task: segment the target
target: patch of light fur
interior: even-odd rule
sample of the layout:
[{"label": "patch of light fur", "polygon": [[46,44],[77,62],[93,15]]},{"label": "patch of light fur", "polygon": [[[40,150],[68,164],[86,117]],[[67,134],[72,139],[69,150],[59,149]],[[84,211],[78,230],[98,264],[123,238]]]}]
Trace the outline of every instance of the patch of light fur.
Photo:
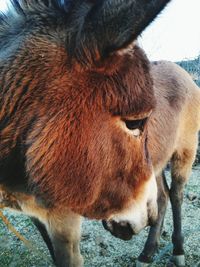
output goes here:
[{"label": "patch of light fur", "polygon": [[130,206],[130,207],[120,213],[114,215],[109,218],[109,220],[113,220],[119,223],[124,221],[129,222],[133,229],[135,233],[137,233],[146,226],[147,226],[148,222],[148,218],[149,216],[148,212],[152,215],[150,216],[156,217],[157,215],[157,186],[156,181],[154,173],[146,184],[144,190],[142,194],[138,199],[133,201]]}]

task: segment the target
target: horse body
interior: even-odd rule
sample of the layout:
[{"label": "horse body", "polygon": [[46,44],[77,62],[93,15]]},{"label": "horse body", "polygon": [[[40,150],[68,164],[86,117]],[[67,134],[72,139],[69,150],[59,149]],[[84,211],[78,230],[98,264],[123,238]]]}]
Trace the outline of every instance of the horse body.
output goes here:
[{"label": "horse body", "polygon": [[[168,200],[169,197],[172,206],[173,222],[173,232],[172,236],[173,250],[173,254],[168,265],[185,266],[185,260],[183,242],[184,244],[184,237],[182,233],[182,216],[181,207],[183,199],[183,193],[184,187],[188,180],[196,154],[198,143],[198,136],[200,128],[200,92],[198,87],[193,81],[189,74],[177,65],[170,63],[161,63],[152,68],[154,74],[155,92],[158,92],[157,98],[158,100],[158,111],[161,110],[160,115],[155,112],[158,128],[161,117],[165,117],[162,129],[158,129],[152,122],[152,129],[155,128],[154,137],[159,134],[160,145],[161,149],[155,150],[154,138],[152,138],[152,149],[150,147],[154,168],[157,176],[158,192],[158,205],[159,215],[156,224],[150,228],[149,235],[144,248],[139,257],[139,261],[144,262],[151,262],[154,254],[158,246]],[[170,161],[171,167],[171,184],[169,187],[165,180],[164,170],[167,161]],[[157,154],[158,150],[161,152]]]},{"label": "horse body", "polygon": [[160,61],[160,62],[152,63],[152,74],[154,81],[154,90],[157,101],[157,106],[150,119],[148,133],[149,143],[149,152],[151,155],[152,161],[156,175],[160,173],[175,153],[179,153],[186,156],[190,150],[196,153],[197,145],[196,139],[198,139],[198,133],[200,126],[199,108],[200,104],[199,89],[192,80],[189,74],[180,67],[173,63]]},{"label": "horse body", "polygon": [[[151,262],[158,246],[168,200],[170,198],[172,206],[174,228],[172,237],[173,247],[173,255],[171,259],[172,263],[178,266],[185,266],[185,261],[183,244],[184,240],[182,232],[181,211],[181,206],[183,199],[183,190],[185,185],[188,180],[195,157],[198,144],[198,135],[200,128],[200,91],[198,87],[193,81],[190,75],[184,70],[176,64],[169,62],[162,61],[160,62],[155,62],[151,64],[151,71],[154,83],[154,91],[157,102],[156,107],[149,119],[148,128],[148,148],[154,169],[155,174],[157,178],[158,192],[158,218],[156,224],[150,228],[149,235],[144,248],[137,263],[137,267],[145,266]],[[131,238],[133,233],[128,226],[118,225],[114,222],[104,223],[105,228],[118,237],[126,240]],[[171,176],[172,180],[169,188],[163,171],[169,161],[171,164]]]}]

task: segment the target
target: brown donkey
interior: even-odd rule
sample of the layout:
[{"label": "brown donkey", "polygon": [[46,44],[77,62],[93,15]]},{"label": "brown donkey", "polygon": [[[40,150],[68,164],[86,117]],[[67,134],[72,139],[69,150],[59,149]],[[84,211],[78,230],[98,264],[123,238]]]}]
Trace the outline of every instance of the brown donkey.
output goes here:
[{"label": "brown donkey", "polygon": [[0,205],[17,209],[31,216],[48,246],[57,266],[74,267],[82,266],[82,258],[79,251],[81,215],[89,218],[124,221],[131,226],[135,234],[157,218],[157,189],[155,177],[147,146],[147,123],[156,103],[149,63],[144,53],[134,42],[137,37],[165,6],[170,0],[131,0],[127,1],[107,0],[15,0],[8,14],[0,16],[0,182],[1,192]]},{"label": "brown donkey", "polygon": [[[155,225],[150,227],[149,235],[143,251],[138,259],[137,266],[147,266],[152,260],[154,254],[158,246],[168,199],[169,197],[172,207],[174,227],[172,238],[173,246],[173,255],[170,260],[169,266],[185,266],[185,259],[184,255],[181,216],[181,206],[183,198],[183,188],[188,179],[195,158],[198,141],[198,132],[200,129],[200,90],[192,80],[188,73],[174,63],[166,62],[156,62],[151,64],[151,72],[154,83],[154,91],[157,102],[156,107],[149,119],[147,128],[148,134],[148,149],[157,179],[158,189],[158,219]],[[125,225],[121,223],[117,224],[114,220],[109,222],[104,222],[104,226],[116,236],[125,239],[130,239],[133,233],[132,229],[129,225]],[[166,182],[163,171],[168,161],[171,161],[171,172],[172,180],[170,190]]]}]

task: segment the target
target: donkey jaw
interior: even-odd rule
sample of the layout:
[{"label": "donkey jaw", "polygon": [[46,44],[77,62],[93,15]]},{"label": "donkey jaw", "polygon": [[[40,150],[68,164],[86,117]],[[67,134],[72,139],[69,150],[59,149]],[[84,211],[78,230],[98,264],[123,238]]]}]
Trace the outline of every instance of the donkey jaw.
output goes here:
[{"label": "donkey jaw", "polygon": [[[128,208],[120,213],[114,215],[110,217],[108,221],[104,221],[104,227],[108,230],[115,236],[126,240],[131,238],[133,234],[138,234],[142,229],[151,224],[154,224],[156,220],[158,215],[157,194],[157,186],[155,176],[153,173],[152,175],[144,187],[144,191],[142,192],[141,197],[133,201]],[[129,233],[127,237],[127,232]]]}]

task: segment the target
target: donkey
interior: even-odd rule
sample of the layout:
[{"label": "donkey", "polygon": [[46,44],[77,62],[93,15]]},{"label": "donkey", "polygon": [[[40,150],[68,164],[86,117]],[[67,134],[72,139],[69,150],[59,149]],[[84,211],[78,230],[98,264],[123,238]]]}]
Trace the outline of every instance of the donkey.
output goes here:
[{"label": "donkey", "polygon": [[[198,133],[200,129],[200,90],[187,72],[177,65],[169,62],[162,61],[160,62],[155,62],[151,64],[151,73],[153,78],[154,88],[154,92],[157,103],[155,108],[152,114],[149,118],[147,129],[148,133],[148,149],[157,180],[158,188],[158,218],[156,224],[150,227],[149,235],[144,248],[138,259],[136,267],[146,266],[151,262],[158,246],[166,209],[169,197],[171,202],[173,215],[173,225],[174,227],[172,236],[173,248],[173,255],[170,260],[168,266],[185,266],[185,260],[183,244],[184,238],[182,233],[181,210],[181,206],[183,199],[183,192],[184,186],[188,179],[193,163],[195,159],[198,142]],[[118,223],[114,221],[103,222],[104,227],[114,235],[118,237],[126,240],[131,238],[133,233],[132,228],[127,224]],[[163,171],[168,161],[171,161],[171,172],[172,182],[169,190]]]},{"label": "donkey", "polygon": [[12,7],[8,13],[0,16],[0,206],[16,209],[32,217],[43,237],[57,266],[62,267],[79,267],[83,265],[83,260],[80,254],[79,247],[81,215],[92,219],[113,220],[131,225],[133,233],[138,233],[141,229],[154,222],[157,217],[157,186],[152,163],[148,152],[147,127],[150,115],[156,104],[152,76],[148,59],[135,42],[138,36],[167,4],[170,0],[131,0],[127,1],[107,0],[76,0],[72,1],[62,0],[12,0]]}]

